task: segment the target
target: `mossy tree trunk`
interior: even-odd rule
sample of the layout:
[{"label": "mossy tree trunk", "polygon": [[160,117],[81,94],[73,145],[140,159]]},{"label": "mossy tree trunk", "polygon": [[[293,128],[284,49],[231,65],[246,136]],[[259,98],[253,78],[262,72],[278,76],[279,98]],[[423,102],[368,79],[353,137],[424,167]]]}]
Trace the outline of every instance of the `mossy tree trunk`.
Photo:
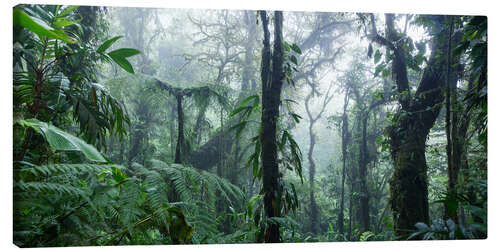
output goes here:
[{"label": "mossy tree trunk", "polygon": [[318,231],[319,224],[318,221],[319,213],[317,205],[315,198],[315,194],[314,190],[315,186],[315,179],[316,165],[313,158],[313,153],[316,142],[315,137],[313,130],[313,123],[311,122],[309,126],[309,130],[310,144],[308,152],[309,170],[309,178],[310,192],[309,196],[310,208],[310,227],[311,233],[316,234]]},{"label": "mossy tree trunk", "polygon": [[[279,11],[275,11],[274,18],[274,43],[272,57],[270,46],[270,35],[268,27],[268,19],[265,11],[259,11],[261,17],[264,34],[264,40],[263,44],[261,77],[262,81],[262,113],[261,122],[262,130],[260,138],[262,147],[261,159],[262,159],[263,176],[264,210],[267,218],[280,217],[279,196],[281,192],[279,189],[279,173],[277,145],[277,125],[278,119],[282,85],[284,76],[283,71],[283,61],[284,55],[282,41],[282,30],[283,14]],[[264,242],[275,243],[281,241],[280,234],[279,225],[275,223],[270,223],[265,231]],[[272,70],[271,67],[271,58],[272,60]]]},{"label": "mossy tree trunk", "polygon": [[386,38],[377,34],[373,15],[371,15],[373,25],[371,37],[372,41],[385,46],[393,54],[392,67],[392,75],[397,87],[401,107],[398,111],[392,125],[387,128],[390,140],[391,155],[394,163],[394,171],[390,183],[391,194],[390,198],[391,206],[393,212],[394,228],[396,235],[406,235],[409,230],[414,230],[417,222],[429,223],[428,185],[427,176],[427,167],[425,155],[426,140],[430,130],[433,126],[440,111],[443,100],[443,88],[445,84],[444,76],[446,61],[442,55],[446,55],[447,50],[445,41],[447,32],[443,27],[443,16],[428,16],[430,23],[429,28],[433,34],[432,38],[431,53],[428,62],[414,96],[413,96],[408,82],[406,52],[394,24],[395,15],[386,13]]},{"label": "mossy tree trunk", "polygon": [[175,152],[175,156],[174,163],[181,164],[182,162],[182,157],[184,141],[184,117],[182,103],[183,98],[183,94],[179,92],[175,95],[177,102],[177,112],[178,130],[177,143]]},{"label": "mossy tree trunk", "polygon": [[369,113],[364,111],[361,116],[362,129],[361,133],[362,137],[359,147],[360,152],[359,155],[359,169],[360,185],[360,198],[361,226],[362,231],[365,232],[370,230],[369,200],[369,196],[367,184],[367,170],[368,160],[367,137],[367,124]]},{"label": "mossy tree trunk", "polygon": [[362,232],[370,231],[370,202],[369,204],[370,196],[368,186],[368,164],[374,159],[370,158],[368,147],[368,137],[367,132],[370,115],[373,110],[381,104],[385,103],[386,99],[372,99],[368,106],[367,104],[367,96],[369,96],[369,90],[364,90],[359,86],[363,86],[349,81],[346,83],[347,87],[347,91],[352,93],[355,101],[356,119],[356,136],[359,140],[356,140],[356,146],[358,150],[357,163],[357,178],[352,179],[357,183],[359,190],[358,200],[359,202],[359,209],[357,209],[357,217],[361,225]]},{"label": "mossy tree trunk", "polygon": [[342,172],[341,187],[340,206],[338,220],[337,225],[340,234],[344,234],[344,213],[345,183],[346,173],[347,151],[347,146],[350,142],[349,143],[350,138],[348,128],[349,130],[348,119],[346,112],[349,100],[349,92],[347,89],[344,100],[344,104],[341,127],[341,137],[342,143],[341,141],[342,153]]}]

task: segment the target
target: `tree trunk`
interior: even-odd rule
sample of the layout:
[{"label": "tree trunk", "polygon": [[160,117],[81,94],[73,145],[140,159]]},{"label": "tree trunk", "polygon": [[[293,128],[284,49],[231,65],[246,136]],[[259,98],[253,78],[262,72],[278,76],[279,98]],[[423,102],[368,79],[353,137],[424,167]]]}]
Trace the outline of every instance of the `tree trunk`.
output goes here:
[{"label": "tree trunk", "polygon": [[193,131],[193,136],[198,146],[201,142],[202,134],[202,123],[205,118],[206,112],[208,107],[208,103],[207,105],[203,105],[198,112],[195,124]]},{"label": "tree trunk", "polygon": [[349,142],[348,133],[348,118],[346,112],[348,104],[348,90],[346,90],[346,94],[344,100],[344,109],[342,117],[341,139],[342,141],[342,170],[341,189],[340,206],[338,220],[338,226],[340,234],[344,234],[344,199],[346,170],[347,146]]},{"label": "tree trunk", "polygon": [[[172,157],[173,155],[175,159],[175,149],[176,143],[174,143],[175,139],[175,124],[174,122],[170,122],[169,125],[170,145],[170,151]],[[171,98],[168,98],[167,100],[169,105],[171,108],[171,109],[169,113],[169,119],[172,121],[176,120],[175,119],[175,114],[177,110],[176,109],[176,105]]]},{"label": "tree trunk", "polygon": [[314,84],[310,80],[306,79],[311,88],[311,92],[307,96],[305,100],[305,105],[306,113],[308,117],[309,121],[309,131],[310,141],[308,153],[309,169],[310,198],[310,229],[313,234],[317,234],[319,227],[319,212],[315,198],[314,190],[315,186],[315,179],[316,165],[313,158],[313,154],[316,142],[316,136],[313,129],[315,123],[320,119],[328,104],[332,99],[334,95],[330,95],[331,85],[324,97],[322,105],[317,114],[314,118],[309,105],[310,100],[314,97],[315,93],[318,93]]},{"label": "tree trunk", "polygon": [[311,226],[310,224],[311,233],[316,234],[318,231],[318,210],[314,195],[314,182],[316,167],[313,157],[313,153],[315,145],[315,135],[313,131],[313,123],[311,122],[309,126],[310,146],[308,151],[309,171],[309,175],[310,195],[309,199],[310,203],[310,220]]},{"label": "tree trunk", "polygon": [[[270,73],[271,65],[270,36],[268,28],[268,20],[265,11],[260,11],[264,32],[264,45],[262,55],[262,69],[261,73],[262,83],[262,116],[261,121],[262,131],[260,140],[262,145],[263,188],[264,196],[264,205],[265,213],[267,218],[280,217],[279,196],[281,192],[279,189],[279,172],[277,154],[277,144],[276,140],[277,134],[277,124],[279,113],[280,98],[283,78],[283,58],[282,35],[282,27],[283,17],[281,11],[275,11],[274,28],[274,47],[272,59],[272,70]],[[270,223],[265,233],[265,242],[280,242],[280,234],[279,225],[275,223]]]},{"label": "tree trunk", "polygon": [[446,29],[442,29],[443,16],[427,16],[432,23],[430,28],[433,34],[431,49],[431,54],[421,80],[414,96],[412,97],[408,82],[405,53],[394,25],[394,14],[386,14],[386,40],[376,33],[376,28],[374,22],[372,27],[373,33],[371,40],[385,46],[395,54],[392,63],[392,74],[400,96],[399,101],[401,108],[396,115],[397,119],[387,130],[390,140],[391,155],[394,162],[394,171],[391,181],[391,194],[390,199],[393,216],[395,233],[399,236],[405,235],[411,230],[415,230],[415,223],[420,222],[429,223],[428,187],[427,178],[427,167],[425,155],[426,139],[439,113],[443,99],[442,90],[444,86],[444,76],[445,69],[442,57],[447,51],[446,44],[442,42],[446,37]]},{"label": "tree trunk", "polygon": [[414,100],[413,104],[408,112],[401,110],[397,114],[400,118],[399,122],[389,127],[388,131],[390,139],[391,154],[395,167],[393,175],[390,182],[391,192],[391,206],[393,213],[394,227],[396,235],[403,235],[408,233],[408,230],[414,230],[417,222],[429,223],[429,216],[427,171],[427,167],[425,155],[426,141],[428,135],[439,113],[443,99],[441,88],[442,78],[438,72],[442,72],[440,65],[436,61],[434,52],[429,63],[429,68],[424,71],[424,75],[416,95],[420,98]]},{"label": "tree trunk", "polygon": [[[344,211],[345,183],[346,159],[345,155],[346,151],[345,133],[344,126],[343,124],[342,133],[342,163],[343,161],[342,169],[341,188],[340,205],[338,219],[337,225],[340,234],[344,234]],[[344,121],[347,119],[343,118]],[[344,124],[347,122],[342,122]]]},{"label": "tree trunk", "polygon": [[177,93],[176,96],[177,103],[178,127],[178,131],[177,144],[176,148],[175,155],[174,163],[181,164],[182,162],[182,156],[184,148],[183,149],[184,143],[184,118],[182,104],[182,100],[183,98],[182,93]]},{"label": "tree trunk", "polygon": [[347,237],[350,242],[352,239],[352,234],[353,216],[353,199],[352,195],[354,187],[354,183],[352,181],[351,184],[351,193],[349,196],[349,218],[348,231],[348,235]]},{"label": "tree trunk", "polygon": [[391,136],[392,141],[401,141],[400,145],[396,145],[392,146],[392,156],[395,166],[394,172],[390,182],[391,192],[391,207],[393,211],[394,227],[396,235],[403,235],[408,233],[408,230],[414,230],[417,222],[429,223],[428,204],[427,173],[427,166],[425,156],[425,142],[428,132],[416,128],[410,125],[400,126],[404,134]]},{"label": "tree trunk", "polygon": [[359,161],[359,168],[360,190],[360,201],[361,221],[362,231],[365,232],[370,230],[369,202],[369,195],[367,185],[367,167],[368,163],[367,146],[367,140],[366,136],[367,132],[367,121],[369,116],[368,112],[363,111],[361,120],[362,124],[362,135],[361,142],[359,146],[360,150]]},{"label": "tree trunk", "polygon": [[[465,141],[468,124],[465,112],[461,112],[457,100],[457,85],[459,70],[457,66],[459,62],[457,58],[452,56],[451,49],[457,41],[461,40],[462,36],[459,32],[457,37],[453,37],[453,17],[449,17],[448,51],[447,54],[447,70],[446,81],[447,85],[446,90],[446,122],[447,148],[448,168],[448,185],[447,190],[449,198],[456,199],[458,178],[462,163],[462,155],[465,150],[466,145]],[[457,211],[450,211],[445,208],[445,216],[458,224],[458,216]],[[465,120],[458,120],[459,114],[460,112],[464,115]],[[461,129],[462,123],[463,121],[466,125],[465,132]]]}]

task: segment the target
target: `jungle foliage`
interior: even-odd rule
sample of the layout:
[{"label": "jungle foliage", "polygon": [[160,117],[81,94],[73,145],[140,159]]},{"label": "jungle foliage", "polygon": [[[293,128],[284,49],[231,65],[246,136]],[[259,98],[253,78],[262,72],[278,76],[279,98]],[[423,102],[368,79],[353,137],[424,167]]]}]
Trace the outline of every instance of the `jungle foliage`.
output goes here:
[{"label": "jungle foliage", "polygon": [[313,13],[270,11],[182,10],[45,5],[19,5],[13,8],[13,201],[13,244],[23,247],[294,242],[465,239],[483,239],[487,237],[487,18],[482,16],[447,16],[353,13]]}]

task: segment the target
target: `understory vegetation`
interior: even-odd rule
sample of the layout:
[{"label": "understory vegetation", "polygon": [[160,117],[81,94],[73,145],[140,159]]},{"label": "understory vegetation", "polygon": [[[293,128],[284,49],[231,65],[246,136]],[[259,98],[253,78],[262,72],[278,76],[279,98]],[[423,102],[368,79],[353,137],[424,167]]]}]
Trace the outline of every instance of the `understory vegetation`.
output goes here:
[{"label": "understory vegetation", "polygon": [[487,235],[487,18],[479,16],[216,10],[189,10],[47,5],[19,5],[13,8],[13,243],[21,247],[306,242],[471,239],[485,239]]}]

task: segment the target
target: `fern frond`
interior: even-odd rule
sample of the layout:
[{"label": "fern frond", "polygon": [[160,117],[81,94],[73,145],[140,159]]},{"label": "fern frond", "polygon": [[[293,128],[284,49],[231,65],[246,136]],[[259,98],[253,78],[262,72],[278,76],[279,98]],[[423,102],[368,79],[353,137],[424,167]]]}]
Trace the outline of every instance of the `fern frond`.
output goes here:
[{"label": "fern frond", "polygon": [[[18,188],[21,191],[25,192],[34,192],[48,194],[52,193],[53,194],[67,195],[76,196],[84,196],[85,192],[79,188],[69,185],[55,183],[37,182],[26,182],[22,181],[14,182],[14,189]],[[34,193],[31,195],[35,195]]]},{"label": "fern frond", "polygon": [[17,171],[24,173],[30,173],[37,177],[41,175],[51,176],[61,174],[77,174],[86,173],[90,172],[95,173],[106,171],[110,171],[112,167],[118,167],[115,165],[111,165],[105,164],[107,165],[89,164],[51,164],[47,165],[35,166],[28,167],[24,167]]}]

